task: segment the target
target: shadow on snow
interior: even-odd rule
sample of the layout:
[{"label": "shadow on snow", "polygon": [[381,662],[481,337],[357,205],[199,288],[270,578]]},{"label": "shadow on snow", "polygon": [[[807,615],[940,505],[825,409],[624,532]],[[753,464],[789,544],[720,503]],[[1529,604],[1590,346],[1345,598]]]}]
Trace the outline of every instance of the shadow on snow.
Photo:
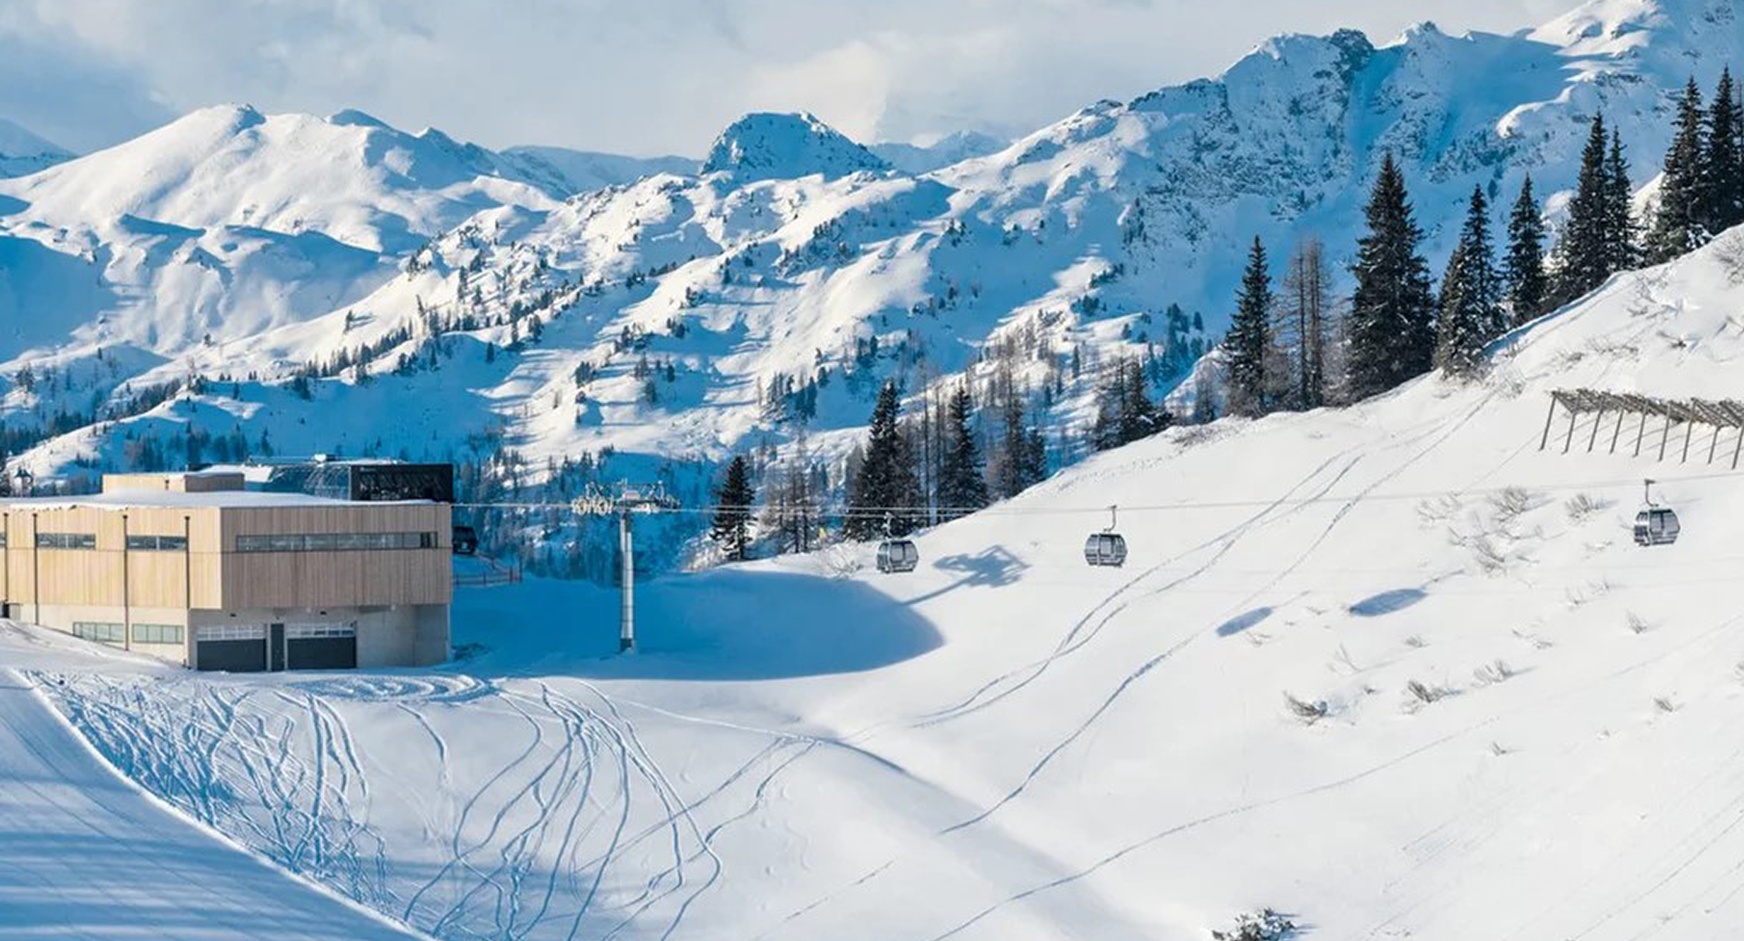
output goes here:
[{"label": "shadow on snow", "polygon": [[[452,641],[461,649],[476,643],[480,653],[453,666],[473,674],[559,673],[593,677],[699,680],[761,680],[860,672],[906,661],[939,647],[943,640],[930,623],[905,604],[854,580],[729,568],[638,584],[636,594],[637,652],[618,657],[619,595],[616,589],[587,583],[533,580],[518,585],[456,593]],[[972,572],[964,581],[985,584],[988,572]]]}]

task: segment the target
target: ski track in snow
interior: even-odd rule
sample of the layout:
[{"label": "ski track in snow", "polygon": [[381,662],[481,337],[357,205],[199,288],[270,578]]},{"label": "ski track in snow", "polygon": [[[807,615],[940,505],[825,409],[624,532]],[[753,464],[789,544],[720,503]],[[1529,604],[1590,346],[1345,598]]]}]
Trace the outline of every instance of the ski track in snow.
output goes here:
[{"label": "ski track in snow", "polygon": [[[70,720],[118,765],[196,818],[235,834],[276,861],[443,938],[620,938],[633,927],[639,936],[673,937],[698,899],[720,884],[725,867],[712,845],[726,828],[757,815],[777,778],[822,741],[770,732],[773,740],[707,792],[687,797],[663,771],[630,718],[596,686],[578,684],[588,703],[538,681],[526,692],[443,678],[345,678],[256,687],[189,678],[143,682],[92,676],[48,678]],[[523,720],[529,737],[521,750],[459,803],[449,828],[448,861],[414,886],[403,883],[363,818],[373,794],[354,735],[337,705],[380,703],[410,718],[428,739],[445,792],[451,787],[451,746],[418,703],[474,703],[489,696]],[[640,888],[599,910],[605,887],[621,880],[627,859],[648,859],[646,849],[667,860],[634,876]],[[732,797],[741,787],[749,792],[745,805],[699,820],[698,809]],[[650,935],[649,917],[661,922]]]}]

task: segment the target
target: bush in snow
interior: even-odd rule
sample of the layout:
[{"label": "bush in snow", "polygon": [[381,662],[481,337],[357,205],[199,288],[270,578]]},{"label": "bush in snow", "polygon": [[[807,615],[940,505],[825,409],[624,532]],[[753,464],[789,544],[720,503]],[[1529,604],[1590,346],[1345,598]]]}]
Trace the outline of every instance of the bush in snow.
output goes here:
[{"label": "bush in snow", "polygon": [[1324,701],[1308,702],[1297,698],[1286,691],[1284,697],[1287,709],[1294,717],[1307,724],[1312,724],[1327,715],[1329,711],[1329,705]]},{"label": "bush in snow", "polygon": [[1474,677],[1479,685],[1491,685],[1505,681],[1516,675],[1516,672],[1505,660],[1499,659],[1492,663],[1481,666],[1474,670]]},{"label": "bush in snow", "polygon": [[1446,696],[1449,692],[1446,688],[1427,685],[1417,680],[1413,679],[1406,684],[1406,690],[1409,696],[1408,705],[1414,708],[1420,708],[1425,705],[1433,704]]},{"label": "bush in snow", "polygon": [[1564,507],[1566,515],[1571,523],[1579,524],[1584,522],[1608,506],[1606,502],[1582,493],[1576,495],[1565,502]]},{"label": "bush in snow", "polygon": [[1245,913],[1239,916],[1231,928],[1211,931],[1212,938],[1216,941],[1284,941],[1297,935],[1298,927],[1289,917],[1269,908],[1253,913]]}]

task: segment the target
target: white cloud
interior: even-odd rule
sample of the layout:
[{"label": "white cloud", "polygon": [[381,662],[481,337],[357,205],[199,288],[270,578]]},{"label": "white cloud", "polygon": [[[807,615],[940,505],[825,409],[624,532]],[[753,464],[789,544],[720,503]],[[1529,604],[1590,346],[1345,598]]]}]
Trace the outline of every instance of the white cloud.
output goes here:
[{"label": "white cloud", "polygon": [[[205,0],[12,0],[0,22],[0,43],[40,51],[28,67],[87,76],[86,90],[69,96],[65,135],[113,140],[136,132],[148,113],[244,100],[264,109],[327,112],[355,106],[405,127],[432,125],[490,145],[545,143],[645,153],[674,151],[700,155],[719,128],[745,111],[809,109],[856,137],[906,138],[965,127],[1015,132],[1033,128],[1101,97],[1128,98],[1156,87],[1216,72],[1267,36],[1284,31],[1324,32],[1349,24],[1384,39],[1415,20],[1434,19],[1444,28],[1509,30],[1538,22],[1566,5],[1562,0],[1419,0],[1408,5],[1389,0],[1237,0],[1215,5],[1196,0],[606,0]],[[0,112],[53,137],[57,132],[29,110],[14,79],[10,98],[0,93]]]}]

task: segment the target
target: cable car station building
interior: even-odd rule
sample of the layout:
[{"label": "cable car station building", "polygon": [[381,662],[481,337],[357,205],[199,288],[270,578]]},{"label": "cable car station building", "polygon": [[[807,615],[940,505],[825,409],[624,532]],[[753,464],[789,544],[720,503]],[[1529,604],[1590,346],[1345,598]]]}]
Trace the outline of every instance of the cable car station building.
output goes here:
[{"label": "cable car station building", "polygon": [[437,502],[357,502],[303,494],[247,491],[238,472],[105,475],[101,495],[0,500],[0,614],[202,670],[246,671],[431,665],[446,660],[449,653],[451,507]]}]

